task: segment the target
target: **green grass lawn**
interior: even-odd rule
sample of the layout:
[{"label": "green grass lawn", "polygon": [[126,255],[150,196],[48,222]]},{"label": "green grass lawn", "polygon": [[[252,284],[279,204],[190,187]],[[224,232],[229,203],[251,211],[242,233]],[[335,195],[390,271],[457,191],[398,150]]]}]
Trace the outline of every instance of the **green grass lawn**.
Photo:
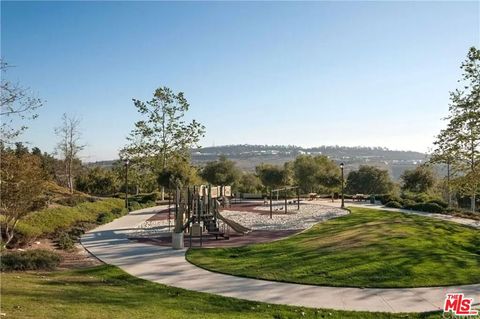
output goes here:
[{"label": "green grass lawn", "polygon": [[198,266],[214,271],[236,275],[270,280],[332,286],[369,287],[412,287],[450,285],[480,283],[480,231],[472,228],[430,218],[413,215],[359,208],[352,208],[351,214],[319,224],[307,231],[287,239],[270,243],[234,248],[202,249],[194,248],[187,251],[187,259]]},{"label": "green grass lawn", "polygon": [[441,313],[415,314],[394,314],[338,311],[274,305],[247,301],[188,291],[157,284],[133,277],[113,266],[101,266],[83,270],[46,273],[2,273],[1,287],[1,312],[6,313],[6,318],[58,318],[65,319],[72,318],[79,319],[86,318],[91,319],[104,318],[108,319],[163,318],[173,319],[178,318],[192,319],[201,318],[270,318],[274,319],[287,318],[356,318],[360,319],[383,318],[420,318],[425,319],[442,318]]}]

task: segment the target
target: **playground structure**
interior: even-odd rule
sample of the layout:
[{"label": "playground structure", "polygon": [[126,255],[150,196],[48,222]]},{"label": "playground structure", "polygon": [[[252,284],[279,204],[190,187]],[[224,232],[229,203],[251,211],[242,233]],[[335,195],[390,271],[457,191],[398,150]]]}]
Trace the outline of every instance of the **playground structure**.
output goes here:
[{"label": "playground structure", "polygon": [[270,218],[274,217],[273,216],[273,204],[272,202],[273,198],[273,194],[276,193],[277,200],[278,200],[280,192],[284,192],[284,213],[287,214],[288,212],[288,191],[291,190],[295,190],[296,192],[296,200],[291,201],[293,204],[297,203],[297,210],[300,210],[300,195],[299,190],[300,192],[299,186],[286,186],[286,187],[270,190],[269,198],[270,214]]},{"label": "playground structure", "polygon": [[217,240],[220,236],[225,239],[229,239],[230,230],[243,234],[249,233],[249,229],[221,215],[220,211],[220,207],[229,207],[231,196],[231,186],[220,186],[200,185],[175,189],[174,206],[174,229],[172,233],[172,248],[181,250],[184,246],[184,235],[187,234],[190,239],[190,247],[192,244],[192,237],[200,237],[200,245],[202,245],[202,240],[205,232],[214,236]]}]

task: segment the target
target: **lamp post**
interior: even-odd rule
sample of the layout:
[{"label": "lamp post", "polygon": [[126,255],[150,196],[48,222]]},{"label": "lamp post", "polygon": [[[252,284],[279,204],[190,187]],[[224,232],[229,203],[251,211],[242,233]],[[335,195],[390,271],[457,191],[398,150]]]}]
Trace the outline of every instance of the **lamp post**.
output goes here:
[{"label": "lamp post", "polygon": [[345,207],[344,204],[344,165],[343,161],[340,165],[341,171],[341,208],[343,209]]},{"label": "lamp post", "polygon": [[128,170],[129,160],[127,159],[126,158],[124,162],[125,166],[125,207],[128,211]]}]

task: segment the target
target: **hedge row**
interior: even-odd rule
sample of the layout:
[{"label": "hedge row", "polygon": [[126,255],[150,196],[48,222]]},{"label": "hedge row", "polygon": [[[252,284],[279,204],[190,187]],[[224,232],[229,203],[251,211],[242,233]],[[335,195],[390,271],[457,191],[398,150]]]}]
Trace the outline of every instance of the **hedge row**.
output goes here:
[{"label": "hedge row", "polygon": [[386,202],[385,206],[391,208],[401,208],[410,210],[426,212],[433,213],[442,213],[446,212],[445,208],[436,203],[432,202],[424,203],[417,203],[410,205],[402,205],[400,202],[396,201],[391,201],[387,203]]},{"label": "hedge row", "polygon": [[402,206],[408,206],[420,203],[434,203],[444,208],[448,208],[448,203],[436,197],[433,197],[425,193],[410,193],[406,192],[408,193],[403,193],[400,197],[396,195],[392,194],[387,194],[375,195],[376,199],[381,201],[384,205],[389,202],[394,201],[402,204]]}]

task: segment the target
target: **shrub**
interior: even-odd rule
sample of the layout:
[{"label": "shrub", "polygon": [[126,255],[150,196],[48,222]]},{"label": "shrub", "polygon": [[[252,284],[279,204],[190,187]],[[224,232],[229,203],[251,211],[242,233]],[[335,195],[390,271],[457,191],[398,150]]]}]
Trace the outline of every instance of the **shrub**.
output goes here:
[{"label": "shrub", "polygon": [[385,197],[386,196],[388,195],[382,194],[376,194],[374,195],[377,201],[378,199],[382,204],[386,204]]},{"label": "shrub", "polygon": [[410,207],[410,209],[420,211],[432,213],[442,213],[446,210],[443,207],[435,203],[419,203]]},{"label": "shrub", "polygon": [[402,208],[402,204],[401,204],[397,201],[390,201],[386,203],[385,206],[391,208]]},{"label": "shrub", "polygon": [[448,203],[442,200],[438,199],[434,199],[427,202],[428,203],[433,203],[437,204],[445,209],[448,207]]},{"label": "shrub", "polygon": [[126,209],[124,208],[113,208],[111,211],[111,213],[117,217],[122,216],[126,211]]},{"label": "shrub", "polygon": [[129,202],[131,201],[140,203],[141,204],[150,204],[153,202],[154,204],[157,199],[157,193],[155,192],[146,194],[141,194],[130,196],[129,197]]},{"label": "shrub", "polygon": [[380,199],[383,205],[388,204],[386,203],[393,201],[398,202],[400,203],[401,201],[401,197],[400,199],[397,195],[391,194],[385,194],[387,195],[380,196],[379,200]]},{"label": "shrub", "polygon": [[407,209],[411,209],[412,206],[416,205],[416,202],[413,200],[409,199],[406,199],[402,200],[403,207]]},{"label": "shrub", "polygon": [[404,199],[412,200],[416,202],[417,203],[423,203],[428,201],[431,199],[429,195],[425,193],[415,193],[406,191],[402,193],[401,197]]},{"label": "shrub", "polygon": [[2,271],[29,270],[52,270],[56,268],[60,262],[61,258],[59,254],[49,250],[39,249],[23,251],[8,252],[2,255],[2,257],[0,260],[0,268]]},{"label": "shrub", "polygon": [[132,211],[138,210],[150,207],[155,206],[155,202],[153,202],[139,203],[134,201],[133,203],[129,202],[129,210]]},{"label": "shrub", "polygon": [[430,196],[428,194],[424,193],[419,193],[414,196],[414,200],[418,203],[424,203],[429,201],[430,200]]},{"label": "shrub", "polygon": [[76,237],[80,237],[82,235],[87,231],[95,227],[96,225],[96,223],[86,222],[79,222],[72,226],[69,232],[72,236]]},{"label": "shrub", "polygon": [[142,203],[155,202],[157,199],[157,194],[158,193],[154,192],[150,194],[145,194],[142,196],[142,200],[138,202]]},{"label": "shrub", "polygon": [[47,196],[43,196],[39,198],[38,198],[33,201],[32,210],[38,210],[45,209],[48,205],[48,198]]},{"label": "shrub", "polygon": [[60,248],[64,250],[71,250],[73,249],[78,238],[70,233],[63,232],[58,236],[57,243],[59,247]]},{"label": "shrub", "polygon": [[102,212],[104,213],[100,213],[97,218],[97,224],[105,224],[110,222],[114,220],[115,218],[114,214],[113,214],[110,212]]},{"label": "shrub", "polygon": [[460,211],[459,209],[453,207],[449,207],[445,209],[445,213],[452,214],[453,214]]},{"label": "shrub", "polygon": [[128,202],[128,206],[130,211],[138,209],[139,206],[140,208],[140,206],[139,202],[138,202],[134,200],[129,200]]}]

